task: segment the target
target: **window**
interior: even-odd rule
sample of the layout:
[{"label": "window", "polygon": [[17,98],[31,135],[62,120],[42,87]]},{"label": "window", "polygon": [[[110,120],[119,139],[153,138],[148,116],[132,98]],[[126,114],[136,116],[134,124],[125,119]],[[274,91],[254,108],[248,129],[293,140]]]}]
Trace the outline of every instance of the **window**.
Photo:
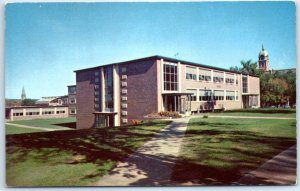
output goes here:
[{"label": "window", "polygon": [[196,89],[187,89],[186,92],[188,93],[192,93],[191,96],[186,96],[188,97],[188,101],[196,101],[197,91]]},{"label": "window", "polygon": [[54,114],[54,111],[43,111],[42,114],[45,115],[49,115]]},{"label": "window", "polygon": [[124,65],[122,68],[121,66],[121,71],[122,73],[126,73],[127,71],[127,69]]},{"label": "window", "polygon": [[75,108],[71,108],[70,110],[70,114],[76,114],[76,109]]},{"label": "window", "polygon": [[233,101],[235,100],[235,91],[226,91],[226,100]]},{"label": "window", "polygon": [[122,108],[127,108],[127,104],[125,102],[123,105],[122,103]]},{"label": "window", "polygon": [[224,100],[224,91],[222,90],[215,90],[214,93],[214,100],[220,100],[220,101]]},{"label": "window", "polygon": [[23,116],[23,112],[19,112],[17,113],[13,113],[13,116]]},{"label": "window", "polygon": [[243,93],[248,93],[248,77],[246,76],[242,76],[242,83]]},{"label": "window", "polygon": [[122,111],[122,115],[125,116],[127,116],[127,111]]},{"label": "window", "polygon": [[109,110],[113,109],[113,104],[114,106],[113,99],[113,70],[112,66],[106,66],[108,67],[104,68],[104,82],[105,96],[104,94],[105,102],[105,110]]},{"label": "window", "polygon": [[122,94],[127,94],[127,89],[122,88],[124,89],[122,89]]},{"label": "window", "polygon": [[178,82],[177,69],[177,65],[175,64],[165,62],[164,65],[163,71],[164,79],[164,90],[167,91],[177,91],[178,89]]},{"label": "window", "polygon": [[211,80],[211,71],[209,70],[199,69],[199,81],[203,81],[210,82]]},{"label": "window", "polygon": [[95,87],[94,85],[95,89],[99,89],[99,85],[95,85]]},{"label": "window", "polygon": [[121,97],[122,101],[127,101],[127,97],[125,96],[123,96]]},{"label": "window", "polygon": [[99,78],[95,78],[95,82],[99,82]]},{"label": "window", "polygon": [[197,69],[193,67],[190,67],[186,66],[186,79],[197,80]]},{"label": "window", "polygon": [[56,114],[62,114],[66,112],[63,110],[59,110],[61,111],[56,111]]},{"label": "window", "polygon": [[219,77],[215,76],[213,79],[215,83],[223,83],[224,79],[223,77]]},{"label": "window", "polygon": [[95,74],[95,76],[99,76],[99,71],[96,71]]},{"label": "window", "polygon": [[127,75],[122,75],[121,78],[122,80],[126,80],[127,79]]},{"label": "window", "polygon": [[199,91],[199,101],[211,101],[212,95],[212,91],[210,90],[202,89],[200,90]]},{"label": "window", "polygon": [[69,86],[68,89],[69,94],[76,94],[76,86]]},{"label": "window", "polygon": [[234,78],[226,78],[226,84],[234,84]]},{"label": "window", "polygon": [[121,83],[122,87],[127,87],[127,82],[123,82]]},{"label": "window", "polygon": [[95,95],[99,95],[99,91],[95,91]]},{"label": "window", "polygon": [[95,104],[95,108],[99,108],[99,104]]},{"label": "window", "polygon": [[98,102],[99,100],[99,98],[97,96],[94,100],[96,101],[94,102]]},{"label": "window", "polygon": [[26,115],[39,115],[41,113],[39,112],[26,112]]},{"label": "window", "polygon": [[74,98],[70,98],[70,104],[75,104],[76,103],[76,99]]},{"label": "window", "polygon": [[238,91],[236,91],[236,96],[235,100],[238,101]]}]

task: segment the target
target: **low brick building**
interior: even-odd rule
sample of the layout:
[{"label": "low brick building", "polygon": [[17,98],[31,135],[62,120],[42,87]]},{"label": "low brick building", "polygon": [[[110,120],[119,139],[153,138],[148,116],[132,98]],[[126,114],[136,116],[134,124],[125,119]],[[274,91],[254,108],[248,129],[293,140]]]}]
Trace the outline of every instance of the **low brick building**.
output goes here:
[{"label": "low brick building", "polygon": [[76,82],[77,128],[84,128],[100,127],[124,125],[135,119],[143,119],[145,115],[162,111],[175,111],[182,114],[187,114],[218,109],[237,109],[249,107],[260,107],[260,97],[259,78],[255,76],[247,75],[216,67],[160,56],[153,56],[144,58],[94,67],[80,70],[76,70]]},{"label": "low brick building", "polygon": [[66,106],[21,106],[19,107],[7,107],[5,113],[6,120],[14,121],[15,120],[30,120],[35,119],[54,118],[64,118],[68,117],[68,107]]}]

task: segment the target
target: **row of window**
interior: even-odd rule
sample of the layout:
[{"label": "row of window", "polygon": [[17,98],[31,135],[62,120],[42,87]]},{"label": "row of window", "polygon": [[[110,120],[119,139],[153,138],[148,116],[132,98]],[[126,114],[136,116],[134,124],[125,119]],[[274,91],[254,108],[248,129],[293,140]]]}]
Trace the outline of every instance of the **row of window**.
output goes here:
[{"label": "row of window", "polygon": [[127,71],[126,67],[122,67],[122,77],[121,75],[122,83],[121,81],[122,93],[123,95],[121,97],[122,104],[121,105],[122,110],[121,111],[122,118],[121,122],[123,123],[127,123],[128,122],[127,117],[127,95],[126,97],[127,91],[127,75],[125,75]]},{"label": "row of window", "polygon": [[[26,112],[27,117],[28,116],[33,115],[40,115],[40,112]],[[43,110],[42,115],[49,115],[54,114],[54,111],[44,111]],[[13,116],[23,116],[23,112],[19,112],[17,113],[13,113]],[[65,113],[65,111],[56,111],[56,114],[60,114]]]},{"label": "row of window", "polygon": [[191,93],[191,95],[187,97],[189,101],[197,101],[197,94],[198,96],[198,100],[201,101],[214,101],[212,100],[224,101],[222,100],[233,101],[238,100],[238,91],[226,91],[226,98],[224,90],[213,90],[215,91],[208,90],[204,90],[202,89],[198,90],[198,95],[196,89],[187,89],[187,93]]}]

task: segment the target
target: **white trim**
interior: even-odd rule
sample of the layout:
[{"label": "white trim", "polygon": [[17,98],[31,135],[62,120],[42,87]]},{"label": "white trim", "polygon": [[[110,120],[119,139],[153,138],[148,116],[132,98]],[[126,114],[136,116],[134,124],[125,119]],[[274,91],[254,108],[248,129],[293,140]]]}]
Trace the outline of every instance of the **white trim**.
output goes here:
[{"label": "white trim", "polygon": [[[114,126],[120,126],[120,121],[119,117],[120,115],[119,111],[120,109],[120,87],[119,70],[119,66],[117,65],[113,65],[113,94],[114,108],[114,112],[116,112],[116,115],[114,117]],[[127,86],[127,81],[126,84]]]}]

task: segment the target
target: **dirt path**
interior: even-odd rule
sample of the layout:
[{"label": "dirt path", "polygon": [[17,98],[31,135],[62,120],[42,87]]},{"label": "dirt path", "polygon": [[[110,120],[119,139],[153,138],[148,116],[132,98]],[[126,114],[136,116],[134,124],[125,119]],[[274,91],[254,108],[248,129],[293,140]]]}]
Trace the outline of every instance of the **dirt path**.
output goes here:
[{"label": "dirt path", "polygon": [[120,162],[109,174],[101,178],[101,180],[97,182],[95,186],[135,186],[166,185],[171,185],[170,180],[174,165],[179,152],[180,146],[186,130],[189,118],[181,118],[175,120],[170,124],[163,129],[161,131],[159,134],[146,143],[133,154],[128,157],[124,162]]}]

